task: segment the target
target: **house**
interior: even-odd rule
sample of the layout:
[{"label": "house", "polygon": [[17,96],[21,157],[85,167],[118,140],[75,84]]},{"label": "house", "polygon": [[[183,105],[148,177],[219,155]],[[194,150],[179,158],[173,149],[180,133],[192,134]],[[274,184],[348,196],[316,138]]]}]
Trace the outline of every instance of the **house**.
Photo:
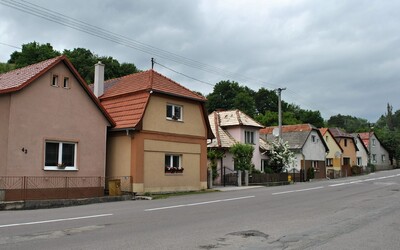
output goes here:
[{"label": "house", "polygon": [[267,158],[262,154],[268,148],[266,143],[262,138],[260,140],[259,131],[263,126],[241,111],[237,109],[236,110],[218,111],[212,112],[208,117],[209,122],[214,135],[215,135],[215,139],[209,140],[207,147],[210,149],[220,150],[225,156],[218,161],[217,169],[222,173],[223,171],[222,167],[225,167],[225,173],[234,172],[234,163],[233,156],[229,151],[230,148],[237,143],[243,143],[252,145],[254,149],[252,160],[255,170],[264,171],[263,167]]},{"label": "house", "polygon": [[[318,129],[310,124],[300,124],[298,125],[288,125],[282,126],[282,140],[288,143],[290,150],[294,152],[295,156],[295,160],[293,164],[289,169],[290,171],[294,170],[295,171],[305,170],[306,172],[309,168],[313,167],[315,171],[315,178],[326,178],[326,171],[325,164],[326,154],[329,149]],[[272,132],[278,127],[268,127],[260,130],[261,136],[268,141],[277,139]]]},{"label": "house", "polygon": [[328,128],[320,128],[321,135],[322,135],[324,140],[328,147],[329,151],[326,156],[326,166],[327,176],[330,178],[337,178],[341,176],[341,165],[342,160],[343,150],[332,134],[329,130]]},{"label": "house", "polygon": [[359,133],[359,135],[366,148],[367,148],[370,154],[369,163],[374,164],[378,171],[379,170],[390,169],[389,153],[388,152],[382,144],[376,135],[372,130],[371,132],[367,132]]},{"label": "house", "polygon": [[[96,184],[100,178],[105,178],[105,170],[106,136],[108,127],[113,126],[114,122],[73,66],[65,56],[60,56],[42,62],[8,72],[0,75],[0,176],[4,178],[13,177],[32,176],[36,177],[35,188],[43,194],[49,193],[55,190],[60,194],[65,186],[60,187],[58,177],[67,177],[75,180],[74,187],[90,190],[89,183],[91,178],[96,178]],[[98,184],[93,193],[87,193],[82,196],[95,196],[104,192]],[[85,176],[86,184],[80,178]],[[6,199],[14,199],[6,195]],[[34,198],[43,198],[39,195]],[[74,190],[77,195],[79,190]]]},{"label": "house", "polygon": [[355,140],[358,150],[356,153],[357,160],[356,161],[356,165],[360,167],[362,167],[363,171],[364,169],[365,171],[368,164],[369,155],[369,151],[367,147],[363,142],[360,135],[356,133],[354,133],[352,134]]},{"label": "house", "polygon": [[205,109],[205,98],[193,92],[179,84],[153,70],[133,74],[103,82],[104,76],[104,65],[98,63],[95,67],[95,75],[94,92],[111,117],[115,120],[116,126],[108,132],[107,157],[107,176],[114,177],[128,177],[132,179],[130,191],[141,193],[148,192],[162,192],[200,190],[207,187],[207,139],[213,137]]},{"label": "house", "polygon": [[358,149],[355,138],[350,134],[349,134],[338,128],[329,128],[330,133],[331,133],[336,141],[340,146],[343,149],[341,167],[341,173],[342,177],[351,176],[352,170],[351,172],[351,167],[357,165],[357,153]]}]

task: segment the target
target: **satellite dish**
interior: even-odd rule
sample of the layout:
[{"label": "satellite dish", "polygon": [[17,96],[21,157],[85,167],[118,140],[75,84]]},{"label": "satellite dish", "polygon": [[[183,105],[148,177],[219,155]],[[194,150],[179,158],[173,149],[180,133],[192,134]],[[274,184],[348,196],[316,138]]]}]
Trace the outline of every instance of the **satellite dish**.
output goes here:
[{"label": "satellite dish", "polygon": [[338,151],[336,151],[334,155],[336,157],[334,158],[339,158],[341,155],[342,154]]},{"label": "satellite dish", "polygon": [[273,136],[275,137],[279,137],[279,128],[274,128],[272,132]]}]

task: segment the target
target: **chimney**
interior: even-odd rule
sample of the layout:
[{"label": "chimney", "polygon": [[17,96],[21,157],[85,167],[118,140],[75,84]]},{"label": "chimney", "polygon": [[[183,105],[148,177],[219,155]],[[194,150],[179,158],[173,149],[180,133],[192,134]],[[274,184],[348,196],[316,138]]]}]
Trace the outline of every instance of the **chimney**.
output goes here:
[{"label": "chimney", "polygon": [[100,63],[102,62],[100,61],[96,64],[95,64],[94,83],[94,93],[96,97],[103,95],[104,91],[104,64]]}]

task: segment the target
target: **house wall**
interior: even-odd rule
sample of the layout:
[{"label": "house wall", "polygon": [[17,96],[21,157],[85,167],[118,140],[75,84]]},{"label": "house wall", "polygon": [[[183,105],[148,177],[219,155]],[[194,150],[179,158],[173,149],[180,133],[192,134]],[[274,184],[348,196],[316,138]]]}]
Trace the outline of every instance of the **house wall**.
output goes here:
[{"label": "house wall", "polygon": [[[12,93],[10,101],[9,135],[7,161],[7,175],[16,176],[105,176],[106,133],[108,122],[95,104],[89,97],[77,80],[62,62],[20,91]],[[53,170],[44,171],[44,148],[46,139],[77,142],[77,161],[78,171]],[[52,74],[58,74],[60,87],[51,87]],[[70,88],[66,89],[62,87],[62,77],[69,77]],[[22,147],[28,150],[26,154],[21,151]]]},{"label": "house wall", "polygon": [[[357,165],[356,156],[356,146],[351,138],[340,138],[340,140],[339,144],[343,150],[342,159],[342,165],[343,163],[343,158],[348,157],[346,158],[350,158],[350,166]],[[345,140],[347,140],[347,146],[345,146]]]},{"label": "house wall", "polygon": [[[369,146],[371,153],[371,157],[372,159],[372,154],[375,154],[376,156],[376,161],[374,162],[371,163],[375,165],[377,165],[376,166],[378,170],[387,168],[390,164],[389,157],[389,155],[387,151],[381,144],[377,137],[376,138],[375,134],[372,134],[370,140],[370,146]],[[382,155],[385,155],[385,161],[382,161]],[[372,140],[375,139],[375,146],[373,145]]]},{"label": "house wall", "polygon": [[363,145],[363,143],[360,139],[356,137],[355,139],[358,150],[356,153],[356,157],[358,158],[360,157],[362,162],[360,166],[366,167],[368,163],[368,153]]},{"label": "house wall", "polygon": [[[143,130],[179,134],[183,135],[187,135],[202,136],[206,138],[207,134],[206,124],[204,119],[203,112],[201,105],[197,102],[187,101],[183,101],[179,99],[169,98],[152,94],[149,101],[143,120]],[[166,119],[166,104],[172,104],[179,105],[183,107],[183,121],[175,121]]]},{"label": "house wall", "polygon": [[341,160],[342,150],[334,139],[329,132],[326,132],[324,136],[323,134],[323,137],[328,147],[329,151],[326,156],[326,158],[330,158],[333,159],[332,164],[333,165],[328,168],[335,170],[336,171],[340,171],[341,169]]},{"label": "house wall", "polygon": [[[303,144],[303,149],[302,151],[306,160],[319,161],[325,161],[326,153],[325,148],[322,141],[321,142],[322,138],[320,138],[318,133],[315,131],[311,131],[304,145]],[[312,136],[316,136],[316,140],[314,143],[312,140]]]},{"label": "house wall", "polygon": [[[207,188],[207,146],[205,137],[201,137],[186,135],[174,135],[150,131],[141,131],[134,134],[132,138],[132,146],[131,150],[132,158],[131,171],[133,182],[133,191],[141,193],[146,192],[163,192],[178,191],[199,190]],[[182,166],[184,169],[183,173],[174,175],[165,173],[165,154],[172,154],[170,153],[182,155]]]},{"label": "house wall", "polygon": [[10,101],[10,94],[3,94],[5,95],[0,95],[0,176],[4,176],[7,174],[7,170],[6,165],[7,167],[8,136],[9,120],[9,113],[10,107],[9,109]]},{"label": "house wall", "polygon": [[125,132],[126,131],[118,133],[109,133],[107,144],[107,165],[106,163],[107,168],[106,177],[112,177],[131,176],[131,139],[132,141],[131,135],[127,135]]},{"label": "house wall", "polygon": [[[241,143],[245,143],[245,131],[249,131],[254,132],[254,141],[256,143],[252,145],[254,149],[252,160],[252,162],[257,170],[261,170],[261,159],[266,159],[266,157],[263,157],[259,149],[260,148],[259,143],[260,134],[259,133],[259,128],[239,126],[235,127],[230,127],[226,129],[226,130],[233,138]],[[230,165],[229,167],[233,169],[234,166],[233,157],[232,155],[227,155]]]}]

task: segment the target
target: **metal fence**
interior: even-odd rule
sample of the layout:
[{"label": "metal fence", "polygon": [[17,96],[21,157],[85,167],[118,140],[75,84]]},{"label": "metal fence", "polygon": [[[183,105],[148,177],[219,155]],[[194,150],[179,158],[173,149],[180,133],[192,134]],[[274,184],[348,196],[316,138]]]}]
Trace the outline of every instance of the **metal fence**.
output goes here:
[{"label": "metal fence", "polygon": [[131,181],[131,177],[122,176],[124,177],[67,177],[53,176],[49,177],[35,176],[0,176],[0,201],[32,200],[63,199],[70,199],[96,197],[104,196],[107,185],[109,179],[119,179],[121,183],[121,191],[126,192],[131,192],[132,188]]}]

